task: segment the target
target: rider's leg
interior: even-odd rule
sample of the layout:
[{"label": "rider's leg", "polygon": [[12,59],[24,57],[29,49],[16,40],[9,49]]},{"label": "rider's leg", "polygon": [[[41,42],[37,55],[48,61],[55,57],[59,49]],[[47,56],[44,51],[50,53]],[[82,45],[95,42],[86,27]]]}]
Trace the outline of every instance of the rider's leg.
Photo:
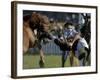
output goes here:
[{"label": "rider's leg", "polygon": [[66,66],[65,65],[65,63],[69,54],[69,51],[63,51],[62,56],[62,67]]},{"label": "rider's leg", "polygon": [[[54,40],[55,44],[59,46],[61,51],[63,52],[62,55],[62,67],[64,67],[65,62],[67,58],[69,52],[66,51],[69,51],[69,48],[67,44],[66,43],[62,43],[62,41],[58,39],[56,39]],[[66,54],[66,52],[67,52],[67,53]]]}]

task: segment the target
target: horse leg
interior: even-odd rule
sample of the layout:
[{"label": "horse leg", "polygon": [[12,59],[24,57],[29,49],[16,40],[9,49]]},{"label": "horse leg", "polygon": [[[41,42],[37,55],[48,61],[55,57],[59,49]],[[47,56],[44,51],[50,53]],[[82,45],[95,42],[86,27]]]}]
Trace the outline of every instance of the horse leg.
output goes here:
[{"label": "horse leg", "polygon": [[87,52],[83,55],[85,55],[83,59],[83,66],[87,66],[88,65],[87,58]]},{"label": "horse leg", "polygon": [[82,64],[82,66],[86,66],[87,64],[87,58],[88,52],[83,48],[81,48],[79,53],[80,53],[79,57],[78,57]]},{"label": "horse leg", "polygon": [[44,57],[44,53],[42,49],[40,49],[40,59],[39,64],[41,68],[43,68],[45,63]]},{"label": "horse leg", "polygon": [[63,51],[62,56],[62,67],[64,67],[65,61],[65,51]]}]

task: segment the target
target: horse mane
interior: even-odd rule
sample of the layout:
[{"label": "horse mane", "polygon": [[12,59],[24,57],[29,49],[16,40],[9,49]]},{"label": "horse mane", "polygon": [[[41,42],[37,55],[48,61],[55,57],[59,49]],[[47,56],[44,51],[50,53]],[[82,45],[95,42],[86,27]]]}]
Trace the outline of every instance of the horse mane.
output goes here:
[{"label": "horse mane", "polygon": [[25,21],[25,22],[29,20],[30,20],[31,17],[32,16],[28,14],[28,15],[23,16],[23,21]]},{"label": "horse mane", "polygon": [[44,15],[39,13],[34,12],[31,14],[26,15],[23,17],[23,21],[25,24],[25,22],[29,24],[29,27],[33,30],[35,29],[40,30],[38,29],[43,30],[44,26],[44,24],[49,24],[49,20],[47,16]]}]

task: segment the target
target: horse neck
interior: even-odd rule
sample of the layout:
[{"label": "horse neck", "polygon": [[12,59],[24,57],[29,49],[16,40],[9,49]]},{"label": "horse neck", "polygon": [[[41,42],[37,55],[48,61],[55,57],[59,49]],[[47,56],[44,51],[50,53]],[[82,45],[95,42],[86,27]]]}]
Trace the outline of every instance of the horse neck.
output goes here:
[{"label": "horse neck", "polygon": [[28,34],[29,40],[33,45],[37,39],[35,35],[34,30],[32,30],[28,25],[26,28]]}]

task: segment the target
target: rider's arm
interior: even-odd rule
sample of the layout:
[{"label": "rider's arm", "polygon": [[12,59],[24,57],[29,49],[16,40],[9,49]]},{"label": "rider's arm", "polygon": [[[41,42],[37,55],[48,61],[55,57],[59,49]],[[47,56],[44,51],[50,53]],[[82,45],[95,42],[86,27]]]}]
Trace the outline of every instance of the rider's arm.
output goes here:
[{"label": "rider's arm", "polygon": [[73,43],[77,40],[81,38],[80,35],[80,33],[77,33],[75,36],[73,41],[72,44],[73,46]]}]

